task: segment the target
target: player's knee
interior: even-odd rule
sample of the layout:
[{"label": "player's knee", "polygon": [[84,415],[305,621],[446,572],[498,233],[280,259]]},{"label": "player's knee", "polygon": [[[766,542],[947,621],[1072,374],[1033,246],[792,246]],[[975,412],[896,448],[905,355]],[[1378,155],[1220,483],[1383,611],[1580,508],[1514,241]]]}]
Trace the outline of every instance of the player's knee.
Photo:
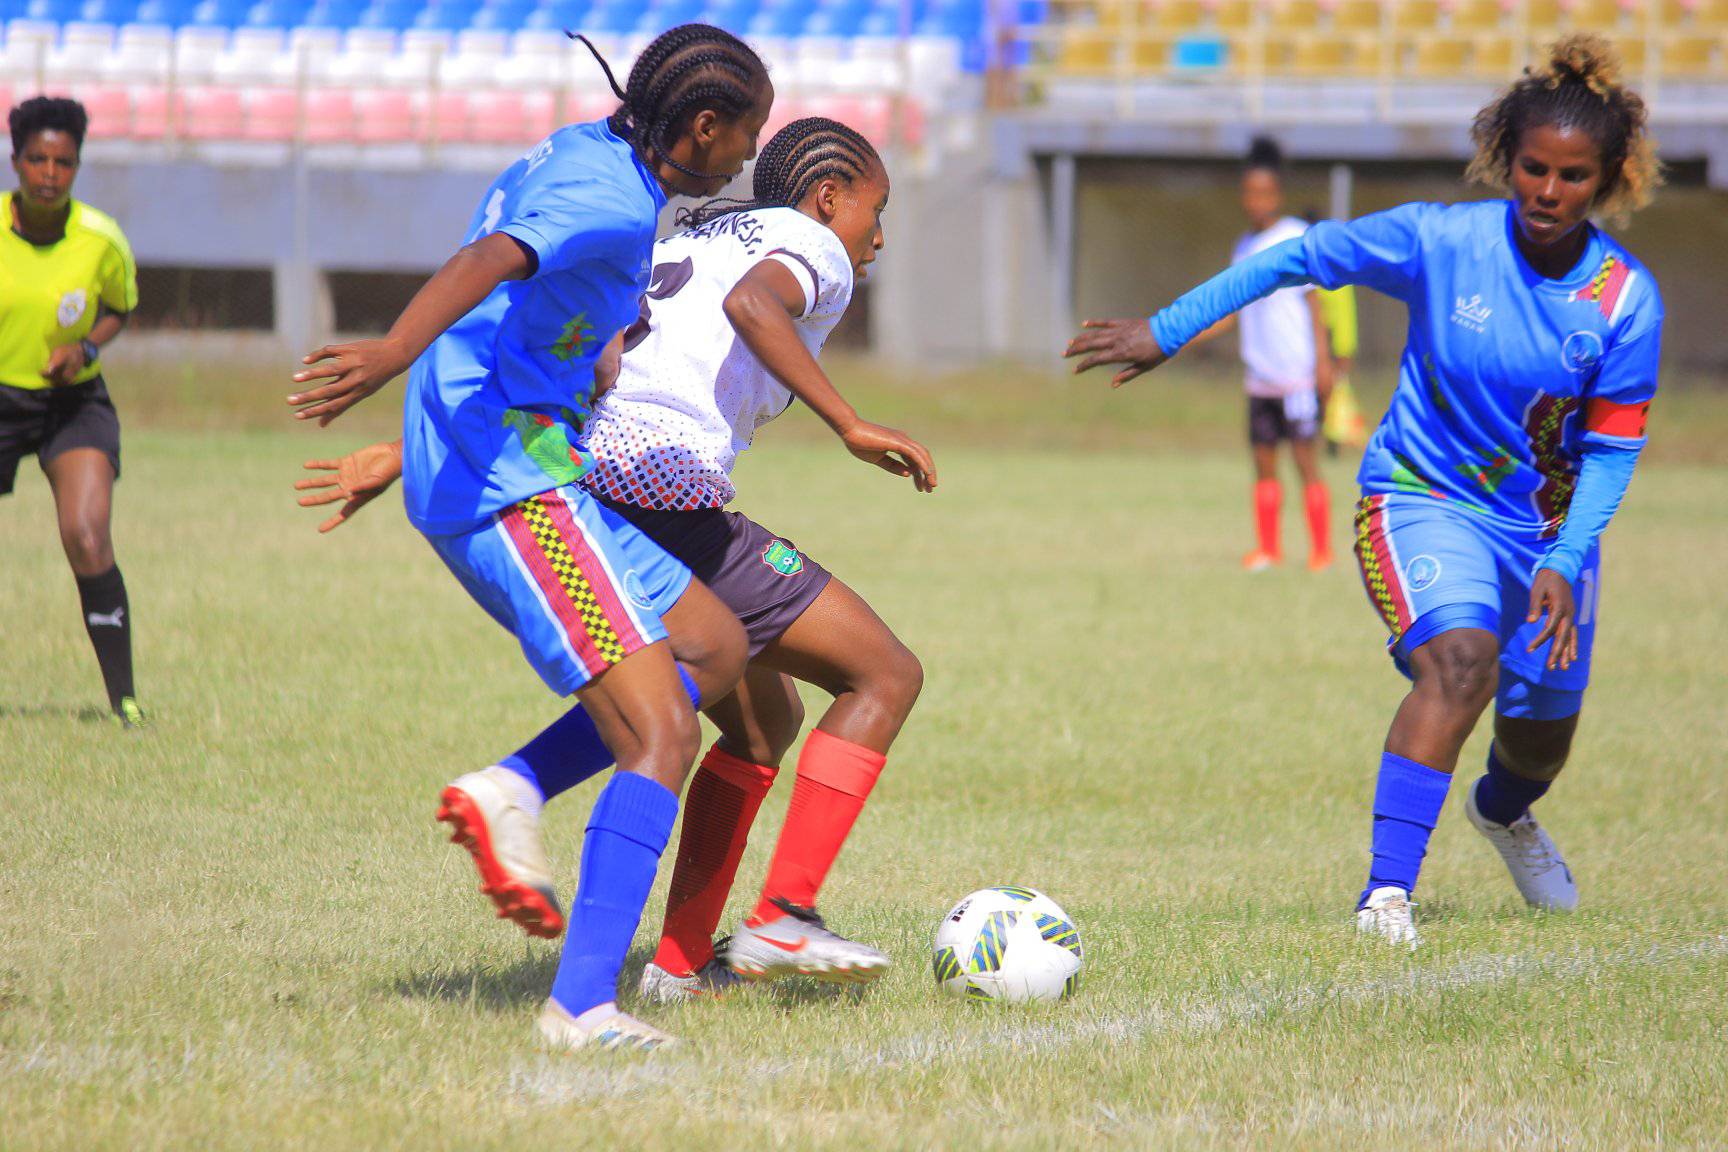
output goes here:
[{"label": "player's knee", "polygon": [[1559,775],[1569,758],[1572,733],[1568,730],[1535,737],[1521,736],[1509,738],[1505,732],[1497,733],[1494,744],[1494,755],[1500,764],[1516,775],[1532,780],[1551,781]]},{"label": "player's knee", "polygon": [[895,638],[877,665],[872,680],[872,692],[886,708],[903,719],[910,713],[920,694],[924,683],[924,671],[918,657]]},{"label": "player's knee", "polygon": [[681,786],[685,775],[695,760],[699,749],[701,732],[695,713],[682,700],[657,707],[640,718],[636,726],[637,738],[635,763],[627,764],[621,758],[619,766],[652,777],[671,787]]},{"label": "player's knee", "polygon": [[762,724],[754,742],[759,742],[764,757],[755,761],[764,764],[778,764],[787,753],[803,728],[805,713],[801,699],[793,692],[787,702],[786,707],[772,719]]},{"label": "player's knee", "polygon": [[1496,693],[1499,671],[1499,652],[1493,637],[1468,631],[1443,634],[1434,641],[1432,681],[1431,687],[1449,707],[1461,712],[1468,712],[1472,720],[1484,710]]},{"label": "player's knee", "polygon": [[113,566],[112,546],[107,532],[100,525],[86,522],[76,522],[62,527],[61,537],[64,550],[72,569],[81,576],[99,575]]}]

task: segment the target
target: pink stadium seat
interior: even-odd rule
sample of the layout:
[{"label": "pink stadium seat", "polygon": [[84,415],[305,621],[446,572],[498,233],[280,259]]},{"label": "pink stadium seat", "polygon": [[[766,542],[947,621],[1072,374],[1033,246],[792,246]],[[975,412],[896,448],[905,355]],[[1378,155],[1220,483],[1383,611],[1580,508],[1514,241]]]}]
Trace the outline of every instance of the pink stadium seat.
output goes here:
[{"label": "pink stadium seat", "polygon": [[245,120],[242,96],[238,90],[224,87],[193,87],[180,92],[177,109],[177,126],[180,134],[191,139],[238,139],[242,134]]},{"label": "pink stadium seat", "polygon": [[470,140],[469,99],[461,92],[447,90],[439,92],[432,102],[429,115],[425,119],[427,138],[443,143],[461,143]]},{"label": "pink stadium seat", "polygon": [[131,136],[131,113],[132,103],[130,93],[123,87],[99,85],[79,85],[74,87],[74,96],[84,105],[89,116],[89,135],[97,139],[119,139]]},{"label": "pink stadium seat", "polygon": [[166,90],[153,85],[132,88],[130,92],[131,109],[130,122],[130,133],[133,138],[143,140],[159,140],[167,134],[169,104]]},{"label": "pink stadium seat", "polygon": [[377,143],[405,142],[416,138],[416,118],[410,93],[400,89],[372,89],[355,92],[354,98],[356,137],[360,142]]},{"label": "pink stadium seat", "polygon": [[532,143],[549,134],[557,125],[556,99],[552,94],[543,92],[492,91],[472,93],[469,102],[471,138],[478,142],[505,144]]},{"label": "pink stadium seat", "polygon": [[345,143],[355,139],[355,112],[353,94],[345,89],[315,88],[308,91],[303,111],[305,140],[313,144]]},{"label": "pink stadium seat", "polygon": [[244,133],[246,139],[268,141],[285,141],[294,139],[298,119],[299,101],[295,89],[281,87],[249,89],[245,94],[246,119]]},{"label": "pink stadium seat", "polygon": [[536,91],[526,93],[523,97],[525,137],[525,142],[537,142],[552,133],[558,126],[558,109],[556,96],[549,92]]}]

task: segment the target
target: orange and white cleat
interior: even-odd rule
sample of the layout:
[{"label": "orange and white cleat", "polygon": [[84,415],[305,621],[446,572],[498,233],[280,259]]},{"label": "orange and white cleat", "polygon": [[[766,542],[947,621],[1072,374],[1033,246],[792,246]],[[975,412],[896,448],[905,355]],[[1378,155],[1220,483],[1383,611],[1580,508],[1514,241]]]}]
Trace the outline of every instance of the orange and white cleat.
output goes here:
[{"label": "orange and white cleat", "polygon": [[765,981],[793,975],[806,975],[827,983],[869,983],[883,976],[892,964],[887,956],[876,949],[848,939],[830,930],[815,910],[777,899],[772,901],[785,915],[766,923],[752,926],[748,919],[736,930],[724,952],[724,962],[734,972],[749,981]]},{"label": "orange and white cleat", "polygon": [[1245,571],[1252,573],[1265,571],[1282,564],[1282,556],[1275,554],[1257,550],[1245,556],[1242,562],[1242,566]]},{"label": "orange and white cleat", "polygon": [[452,827],[451,841],[467,848],[482,878],[480,891],[495,903],[499,917],[512,920],[531,936],[552,939],[563,933],[565,923],[540,837],[537,816],[522,807],[515,798],[527,782],[506,768],[495,766],[461,776],[444,789],[436,818]]}]

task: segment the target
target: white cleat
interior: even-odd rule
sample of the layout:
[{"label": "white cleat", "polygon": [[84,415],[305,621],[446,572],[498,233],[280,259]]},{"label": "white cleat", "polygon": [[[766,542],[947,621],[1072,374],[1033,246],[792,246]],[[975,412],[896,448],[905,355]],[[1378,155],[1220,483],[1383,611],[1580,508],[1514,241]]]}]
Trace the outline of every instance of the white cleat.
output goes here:
[{"label": "white cleat", "polygon": [[1505,863],[1520,893],[1530,906],[1553,911],[1572,911],[1578,907],[1578,891],[1571,873],[1553,840],[1528,811],[1507,826],[1490,820],[1479,812],[1475,798],[1478,781],[1468,792],[1465,807],[1467,819],[1496,849]]},{"label": "white cleat", "polygon": [[722,996],[743,982],[742,978],[735,973],[717,955],[690,976],[679,976],[651,962],[644,968],[639,986],[639,993],[644,1000],[665,1004],[698,999],[711,999]]},{"label": "white cleat", "polygon": [[673,1037],[617,1009],[615,1004],[606,1004],[585,1012],[578,1018],[549,998],[540,1014],[537,1025],[542,1037],[555,1048],[570,1050],[593,1048],[610,1051],[630,1051],[646,1053],[672,1046],[677,1042]]},{"label": "white cleat", "polygon": [[451,840],[468,849],[482,878],[481,891],[495,903],[499,917],[513,920],[532,936],[555,939],[564,929],[564,921],[540,835],[537,817],[518,803],[517,796],[530,785],[517,774],[497,765],[459,777],[444,789],[436,819],[452,826]]},{"label": "white cleat", "polygon": [[814,910],[779,900],[775,902],[788,915],[754,928],[745,921],[731,938],[725,952],[725,963],[737,974],[751,981],[769,980],[792,975],[806,975],[828,983],[866,983],[881,977],[892,964],[884,953],[831,932]]},{"label": "white cleat", "polygon": [[1414,950],[1419,943],[1412,912],[1414,906],[1406,890],[1389,886],[1372,889],[1365,904],[1356,913],[1357,933],[1378,935],[1393,945],[1403,944]]}]

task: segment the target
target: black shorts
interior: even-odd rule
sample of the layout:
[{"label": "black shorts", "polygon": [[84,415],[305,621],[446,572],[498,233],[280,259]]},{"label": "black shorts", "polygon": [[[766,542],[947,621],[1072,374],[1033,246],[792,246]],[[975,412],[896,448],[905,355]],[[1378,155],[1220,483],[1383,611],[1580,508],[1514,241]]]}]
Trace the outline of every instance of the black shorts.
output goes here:
[{"label": "black shorts", "polygon": [[1283,440],[1306,441],[1318,435],[1322,422],[1320,405],[1315,390],[1307,390],[1280,397],[1248,396],[1248,429],[1250,443],[1254,445],[1271,445]]},{"label": "black shorts", "polygon": [[75,448],[96,448],[108,457],[117,478],[120,471],[120,434],[118,418],[101,376],[82,384],[38,389],[22,389],[0,384],[0,496],[12,493],[19,464],[25,456],[35,454],[44,466],[61,454]]},{"label": "black shorts", "polygon": [[635,525],[642,533],[689,568],[736,615],[746,629],[751,657],[781,636],[792,623],[808,609],[831,579],[832,574],[785,539],[777,536],[742,514],[719,509],[687,511],[659,511],[604,500],[600,502]]}]

